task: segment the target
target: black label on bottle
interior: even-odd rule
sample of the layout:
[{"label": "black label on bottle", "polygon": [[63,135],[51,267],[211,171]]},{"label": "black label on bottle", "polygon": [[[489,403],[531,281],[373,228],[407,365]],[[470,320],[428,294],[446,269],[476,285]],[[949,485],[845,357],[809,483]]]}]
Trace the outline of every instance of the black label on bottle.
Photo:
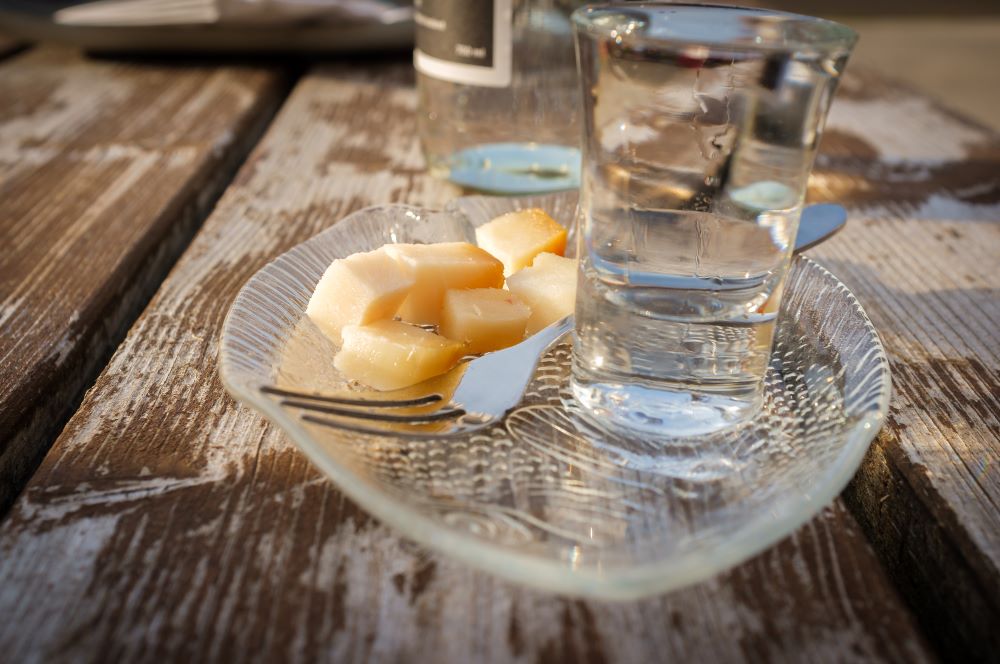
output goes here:
[{"label": "black label on bottle", "polygon": [[511,0],[415,0],[416,45],[414,63],[417,70],[428,76],[464,84],[503,88],[511,83]]}]

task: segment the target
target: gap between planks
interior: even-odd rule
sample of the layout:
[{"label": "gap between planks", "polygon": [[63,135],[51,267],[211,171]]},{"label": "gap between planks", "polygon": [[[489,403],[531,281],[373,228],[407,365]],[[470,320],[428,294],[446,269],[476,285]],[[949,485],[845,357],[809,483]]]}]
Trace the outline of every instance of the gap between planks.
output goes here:
[{"label": "gap between planks", "polygon": [[[55,368],[30,360],[21,384],[30,386],[0,403],[0,413],[12,425],[0,441],[0,515],[4,515],[16,496],[114,352],[208,215],[248,154],[264,132],[294,83],[286,74],[273,70],[257,83],[248,106],[232,119],[219,143],[201,157],[196,169],[178,187],[175,198],[157,213],[161,218],[135,220],[149,225],[149,237],[121,250],[131,252],[120,260],[134,268],[125,273],[120,262],[111,273],[97,275],[104,280],[93,295],[107,302],[82,331],[63,343]],[[67,67],[109,69],[107,61],[92,64],[68,49],[42,47],[3,62],[3,68],[14,68],[36,56],[56,68],[61,58]],[[58,164],[79,137],[71,127],[56,147],[24,142],[26,152],[53,149],[45,157]],[[0,215],[5,234],[26,221]],[[99,110],[91,121],[126,124],[127,118],[104,117]],[[6,303],[5,321],[25,301],[24,297]],[[10,176],[17,168],[0,169],[0,189],[12,182]],[[110,66],[108,77],[132,65],[121,61]],[[67,213],[69,234],[84,222]],[[142,195],[143,182],[136,182],[125,195]],[[14,288],[32,291],[8,272],[3,277],[14,279]],[[74,325],[80,318],[75,312],[69,321],[55,320],[56,324]],[[184,127],[171,127],[167,121],[162,130],[184,132]],[[53,185],[38,177],[32,187]],[[113,247],[115,236],[104,238]],[[38,278],[22,272],[22,279]],[[7,144],[6,149],[19,149],[15,144]],[[32,352],[48,352],[46,348],[36,348]],[[80,275],[85,280],[92,275]]]},{"label": "gap between planks", "polygon": [[1,33],[0,34],[0,61],[15,54],[26,47],[25,45],[8,37]]},{"label": "gap between planks", "polygon": [[886,568],[940,653],[971,661],[990,659],[1000,650],[1000,573],[1000,509],[1000,478],[996,473],[1000,447],[1000,280],[992,266],[1000,265],[1000,135],[933,102],[907,86],[892,84],[862,69],[846,80],[835,102],[811,189],[816,198],[847,204],[852,220],[843,234],[811,252],[846,282],[862,302],[883,338],[893,371],[894,394],[887,422],[844,495]]}]

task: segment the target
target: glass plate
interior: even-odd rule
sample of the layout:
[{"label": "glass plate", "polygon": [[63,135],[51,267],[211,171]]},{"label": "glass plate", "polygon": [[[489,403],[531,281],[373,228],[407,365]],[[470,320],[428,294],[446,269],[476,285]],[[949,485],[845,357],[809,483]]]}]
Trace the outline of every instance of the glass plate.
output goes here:
[{"label": "glass plate", "polygon": [[610,599],[628,599],[658,593],[701,580],[757,553],[806,522],[839,493],[855,471],[882,422],[890,396],[890,369],[877,333],[850,290],[815,261],[799,257],[788,278],[766,389],[765,406],[758,418],[738,431],[665,445],[593,431],[577,415],[567,389],[571,342],[554,347],[540,364],[523,402],[503,422],[464,438],[416,439],[391,435],[376,436],[310,424],[258,390],[262,384],[337,394],[353,390],[331,365],[336,348],[302,315],[315,284],[331,260],[388,243],[472,240],[474,227],[505,211],[540,204],[556,218],[568,223],[575,213],[576,193],[514,199],[479,197],[459,199],[440,212],[393,204],[358,211],[262,268],[242,289],[229,312],[222,334],[220,372],[229,393],[278,424],[339,488],[372,514],[414,540],[490,572],[537,588]]}]

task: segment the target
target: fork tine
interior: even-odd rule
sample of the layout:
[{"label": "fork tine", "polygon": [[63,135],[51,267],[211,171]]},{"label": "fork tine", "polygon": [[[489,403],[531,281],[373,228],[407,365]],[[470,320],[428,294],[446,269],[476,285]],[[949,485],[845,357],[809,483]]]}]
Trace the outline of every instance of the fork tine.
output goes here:
[{"label": "fork tine", "polygon": [[325,395],[304,393],[265,385],[259,388],[262,393],[300,400],[306,400],[350,406],[362,406],[376,408],[390,408],[420,406],[440,402],[444,398],[439,394],[431,394],[421,397],[409,399],[384,400],[370,399],[355,399]]},{"label": "fork tine", "polygon": [[465,414],[464,409],[452,408],[447,408],[428,413],[419,413],[408,415],[361,411],[349,408],[342,408],[303,401],[285,399],[281,401],[281,405],[313,411],[326,414],[385,422],[404,423],[414,424],[429,423],[458,418]]}]

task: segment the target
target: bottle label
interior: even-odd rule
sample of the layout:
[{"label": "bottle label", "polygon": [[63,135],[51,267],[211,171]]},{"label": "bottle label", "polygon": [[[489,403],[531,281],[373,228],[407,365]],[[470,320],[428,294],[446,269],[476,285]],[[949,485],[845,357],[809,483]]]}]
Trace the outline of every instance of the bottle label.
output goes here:
[{"label": "bottle label", "polygon": [[431,77],[468,85],[490,87],[506,87],[510,85],[512,68],[511,11],[511,0],[415,0],[416,46],[414,53],[414,66],[420,72]]}]

